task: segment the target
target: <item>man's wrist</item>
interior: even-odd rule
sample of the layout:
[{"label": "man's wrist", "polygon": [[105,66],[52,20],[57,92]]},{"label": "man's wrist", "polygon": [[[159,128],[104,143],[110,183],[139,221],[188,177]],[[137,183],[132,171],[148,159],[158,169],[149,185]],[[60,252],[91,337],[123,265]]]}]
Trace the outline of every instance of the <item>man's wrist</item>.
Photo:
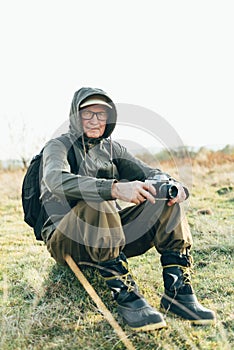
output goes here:
[{"label": "man's wrist", "polygon": [[118,181],[116,180],[114,180],[112,184],[111,195],[113,199],[117,199],[118,189]]}]

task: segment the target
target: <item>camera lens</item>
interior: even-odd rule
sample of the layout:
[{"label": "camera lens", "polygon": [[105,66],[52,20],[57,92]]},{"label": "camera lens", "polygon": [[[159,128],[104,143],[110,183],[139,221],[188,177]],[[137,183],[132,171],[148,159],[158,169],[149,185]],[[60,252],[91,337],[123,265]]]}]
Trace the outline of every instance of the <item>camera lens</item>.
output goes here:
[{"label": "camera lens", "polygon": [[169,199],[171,199],[176,198],[176,197],[178,193],[178,188],[174,185],[173,185],[169,187],[168,191],[168,195]]}]

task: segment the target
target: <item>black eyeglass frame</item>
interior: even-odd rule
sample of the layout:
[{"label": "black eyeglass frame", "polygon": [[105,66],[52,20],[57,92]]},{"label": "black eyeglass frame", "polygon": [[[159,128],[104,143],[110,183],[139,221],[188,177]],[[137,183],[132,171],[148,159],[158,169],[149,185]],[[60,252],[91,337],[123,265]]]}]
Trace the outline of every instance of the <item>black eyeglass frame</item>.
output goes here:
[{"label": "black eyeglass frame", "polygon": [[[96,116],[99,121],[103,121],[103,122],[107,120],[108,118],[108,112],[95,112],[87,110],[83,111],[80,111],[81,118],[84,120],[92,120],[95,114]],[[84,117],[83,113],[90,113],[90,117]],[[105,117],[101,117],[104,115],[105,115]]]}]

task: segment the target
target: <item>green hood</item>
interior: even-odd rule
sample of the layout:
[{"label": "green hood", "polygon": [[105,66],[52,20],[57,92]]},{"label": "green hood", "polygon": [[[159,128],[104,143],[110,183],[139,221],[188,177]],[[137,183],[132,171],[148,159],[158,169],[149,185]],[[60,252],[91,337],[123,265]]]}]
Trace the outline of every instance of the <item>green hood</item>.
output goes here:
[{"label": "green hood", "polygon": [[72,101],[69,118],[70,121],[69,130],[73,137],[75,136],[76,140],[83,136],[83,129],[81,121],[79,114],[79,107],[83,101],[93,95],[100,95],[105,98],[107,102],[111,104],[112,108],[110,113],[110,117],[108,119],[105,131],[103,135],[99,140],[109,137],[112,133],[115,127],[117,118],[117,113],[116,108],[113,102],[107,94],[103,90],[96,88],[84,87],[75,92],[75,93]]}]

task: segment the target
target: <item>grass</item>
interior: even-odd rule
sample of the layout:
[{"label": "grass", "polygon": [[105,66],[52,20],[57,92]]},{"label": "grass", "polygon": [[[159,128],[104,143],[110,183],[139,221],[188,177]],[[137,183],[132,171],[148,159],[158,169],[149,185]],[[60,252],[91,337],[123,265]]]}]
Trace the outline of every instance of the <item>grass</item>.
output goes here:
[{"label": "grass", "polygon": [[[1,192],[0,203],[0,248],[1,254],[0,267],[1,307],[0,330],[0,349],[5,350],[32,350],[46,349],[93,350],[99,348],[103,350],[121,350],[125,347],[73,274],[68,268],[57,265],[51,257],[42,243],[35,240],[32,230],[23,222],[20,194],[23,172],[1,172],[0,177],[0,188]],[[112,301],[109,292],[97,272],[90,268],[83,271],[88,279],[131,340],[137,350],[175,350],[216,349],[225,350],[232,349],[234,345],[233,326],[234,316],[233,279],[233,213],[234,193],[231,189],[234,169],[232,163],[226,163],[217,167],[194,166],[195,174],[190,203],[186,210],[194,239],[193,255],[195,264],[192,279],[197,296],[204,306],[214,309],[217,314],[217,326],[195,327],[169,314],[165,315],[169,328],[147,333],[135,333],[123,324],[116,311],[116,306]],[[153,248],[144,255],[129,260],[130,267],[142,293],[153,306],[158,308],[163,289],[159,256]],[[200,209],[211,209],[210,215],[202,215]],[[229,187],[228,191],[218,191]]]}]

